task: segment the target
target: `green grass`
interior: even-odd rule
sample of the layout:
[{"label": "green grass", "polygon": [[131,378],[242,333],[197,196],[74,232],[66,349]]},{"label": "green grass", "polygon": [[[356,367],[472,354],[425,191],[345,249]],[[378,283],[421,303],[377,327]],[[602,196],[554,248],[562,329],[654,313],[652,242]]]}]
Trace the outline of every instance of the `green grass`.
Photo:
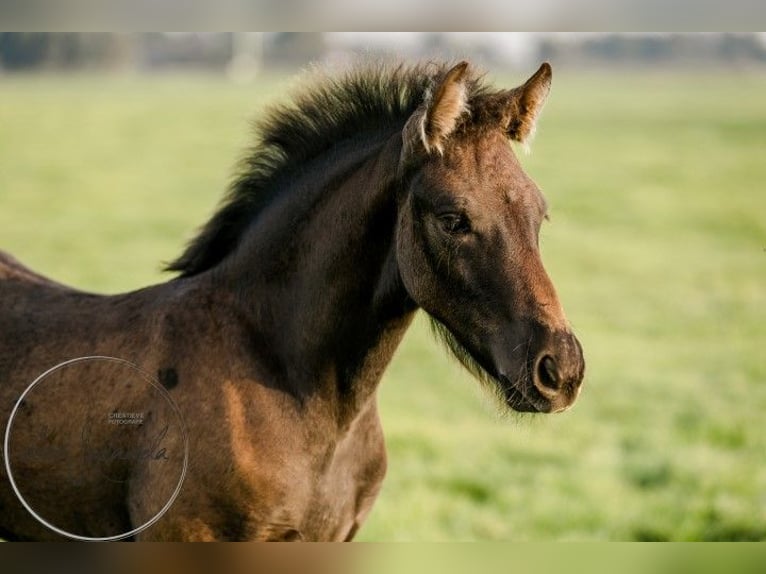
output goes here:
[{"label": "green grass", "polygon": [[[432,340],[423,317],[413,326],[386,375],[379,395],[390,454],[389,473],[379,500],[359,537],[369,540],[596,540],[766,540],[766,215],[766,77],[738,74],[694,76],[628,74],[557,77],[531,155],[521,159],[550,200],[552,221],[544,227],[541,240],[544,260],[584,347],[588,366],[584,390],[573,410],[553,417],[501,418],[479,388]],[[164,279],[159,263],[175,256],[192,231],[210,215],[248,138],[247,121],[264,103],[282,95],[285,78],[268,78],[245,88],[211,78],[18,78],[0,77],[0,246],[41,272],[81,288],[114,293]]]}]

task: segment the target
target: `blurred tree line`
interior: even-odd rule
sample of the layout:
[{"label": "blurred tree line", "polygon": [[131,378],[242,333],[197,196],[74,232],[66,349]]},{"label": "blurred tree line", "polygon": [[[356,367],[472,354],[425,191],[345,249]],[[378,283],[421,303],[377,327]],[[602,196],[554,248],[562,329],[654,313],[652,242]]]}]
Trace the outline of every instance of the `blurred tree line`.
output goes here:
[{"label": "blurred tree line", "polygon": [[39,68],[71,68],[92,65],[114,66],[120,62],[121,39],[118,35],[106,34],[50,33],[18,33],[2,32],[0,36],[0,65],[6,70],[25,70]]},{"label": "blurred tree line", "polygon": [[326,51],[322,33],[136,33],[130,34],[108,33],[16,33],[2,32],[0,36],[0,68],[14,71],[39,69],[66,70],[89,68],[115,69],[124,68],[143,70],[170,68],[225,69],[244,50],[249,50],[257,60],[276,66],[304,65],[306,61],[320,59]]},{"label": "blurred tree line", "polygon": [[766,45],[757,34],[702,33],[696,34],[611,34],[580,37],[579,41],[555,36],[542,39],[539,45],[540,58],[575,64],[590,65],[631,64],[692,66],[713,63],[728,64],[740,62],[766,63]]},{"label": "blurred tree line", "polygon": [[[244,63],[254,68],[269,67],[290,68],[338,56],[341,51],[369,50],[362,35],[356,42],[334,45],[323,33],[142,33],[126,34],[104,33],[10,33],[0,33],[0,69],[7,71],[39,70],[110,69],[130,69],[142,71],[171,68],[184,68],[218,70],[231,69],[233,62]],[[642,64],[687,65],[721,63],[766,63],[766,46],[761,36],[754,34],[532,34],[527,40],[533,45],[530,54],[534,60],[546,59],[577,66]],[[468,49],[457,45],[455,37],[448,33],[424,33],[418,36],[419,41],[405,53],[393,40],[390,46],[377,46],[376,51],[415,57],[452,51],[473,57],[486,64],[503,63],[503,55],[495,44],[476,42]]]}]

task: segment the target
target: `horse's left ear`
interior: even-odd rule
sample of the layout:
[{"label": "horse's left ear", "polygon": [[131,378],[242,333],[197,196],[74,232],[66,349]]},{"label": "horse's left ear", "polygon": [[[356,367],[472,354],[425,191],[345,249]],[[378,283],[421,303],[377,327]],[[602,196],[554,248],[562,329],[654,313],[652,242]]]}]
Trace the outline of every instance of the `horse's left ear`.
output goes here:
[{"label": "horse's left ear", "polygon": [[552,76],[552,68],[547,62],[542,64],[538,71],[521,86],[514,89],[507,93],[509,97],[506,109],[506,129],[511,139],[526,144],[534,134],[538,117],[549,94]]},{"label": "horse's left ear", "polygon": [[438,82],[420,107],[414,112],[405,125],[402,133],[403,139],[403,157],[409,158],[423,151],[427,154],[434,152],[442,153],[444,145],[456,127],[460,116],[468,110],[468,95],[466,85],[466,79],[468,63],[463,61],[448,70]]}]

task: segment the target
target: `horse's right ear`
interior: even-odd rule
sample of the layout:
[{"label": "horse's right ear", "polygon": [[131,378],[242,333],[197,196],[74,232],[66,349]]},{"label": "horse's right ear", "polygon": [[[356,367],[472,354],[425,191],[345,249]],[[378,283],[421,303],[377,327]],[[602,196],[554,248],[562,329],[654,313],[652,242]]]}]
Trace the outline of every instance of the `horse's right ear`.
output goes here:
[{"label": "horse's right ear", "polygon": [[550,91],[552,75],[551,65],[545,61],[534,75],[521,86],[507,92],[506,117],[505,121],[508,134],[511,139],[526,145],[534,134],[538,118]]},{"label": "horse's right ear", "polygon": [[402,134],[403,140],[402,158],[403,162],[408,161],[415,156],[422,154],[443,153],[443,146],[455,128],[461,115],[468,111],[468,96],[465,82],[468,62],[463,61],[450,69],[428,95],[423,103],[412,115],[404,126]]}]

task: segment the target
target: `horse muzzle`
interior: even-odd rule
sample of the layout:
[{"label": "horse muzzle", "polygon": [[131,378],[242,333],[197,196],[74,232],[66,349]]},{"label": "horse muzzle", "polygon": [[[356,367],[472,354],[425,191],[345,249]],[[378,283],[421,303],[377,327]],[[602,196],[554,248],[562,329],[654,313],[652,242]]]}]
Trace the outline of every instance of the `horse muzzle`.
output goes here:
[{"label": "horse muzzle", "polygon": [[572,406],[578,397],[584,376],[585,364],[581,345],[576,337],[571,333],[563,333],[552,336],[553,342],[538,354],[532,367],[531,380],[537,393],[549,402],[549,412],[560,412]]},{"label": "horse muzzle", "polygon": [[564,411],[573,405],[579,395],[584,375],[585,365],[582,347],[572,332],[556,332],[542,338],[544,343],[536,346],[538,350],[526,360],[517,377],[510,376],[508,372],[500,372],[500,378],[507,405],[516,411],[529,412],[554,413]]}]

